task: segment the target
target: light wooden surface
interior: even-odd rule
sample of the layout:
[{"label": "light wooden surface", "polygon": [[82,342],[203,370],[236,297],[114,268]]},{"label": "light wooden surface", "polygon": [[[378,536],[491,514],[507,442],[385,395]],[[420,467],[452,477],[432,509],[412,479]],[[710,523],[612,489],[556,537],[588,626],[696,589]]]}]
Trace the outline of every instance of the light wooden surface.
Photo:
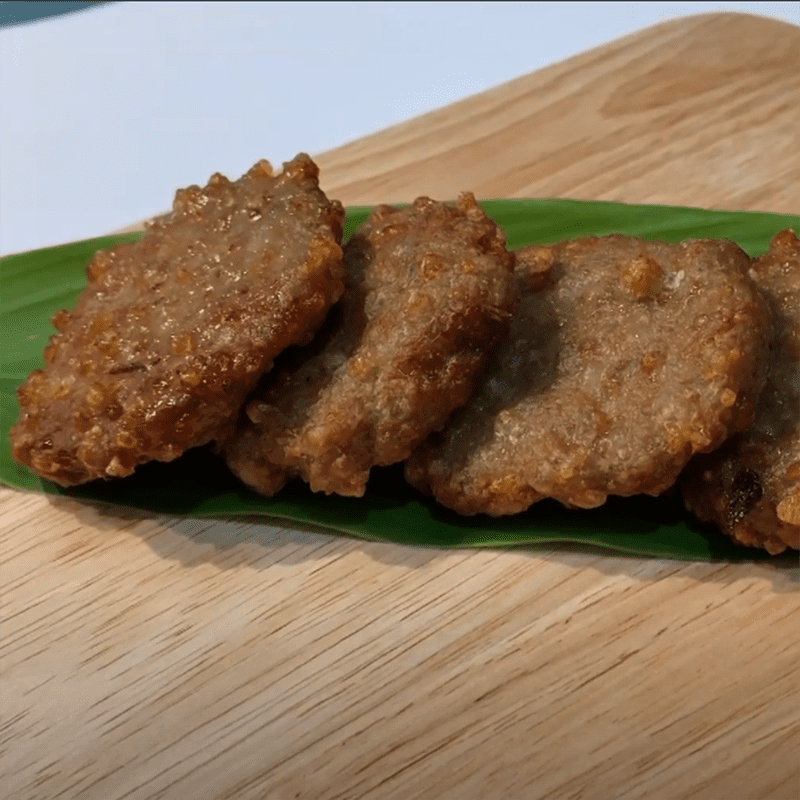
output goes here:
[{"label": "light wooden surface", "polygon": [[[220,800],[230,798],[334,800],[538,800],[794,800],[800,796],[800,569],[790,559],[768,564],[700,564],[620,557],[569,547],[463,552],[365,543],[301,529],[239,522],[180,520],[4,490],[0,494],[2,565],[0,796],[22,800]],[[348,204],[407,200],[420,193],[444,199],[470,188],[481,196],[558,196],[800,212],[800,28],[754,17],[726,14],[671,21],[319,157],[324,187]]]},{"label": "light wooden surface", "polygon": [[[468,188],[479,197],[557,197],[800,213],[800,27],[763,18],[732,13],[679,19],[643,31],[327,153],[319,159],[326,191],[350,205],[408,201],[419,193],[449,199]],[[530,47],[537,46],[533,30]]]}]

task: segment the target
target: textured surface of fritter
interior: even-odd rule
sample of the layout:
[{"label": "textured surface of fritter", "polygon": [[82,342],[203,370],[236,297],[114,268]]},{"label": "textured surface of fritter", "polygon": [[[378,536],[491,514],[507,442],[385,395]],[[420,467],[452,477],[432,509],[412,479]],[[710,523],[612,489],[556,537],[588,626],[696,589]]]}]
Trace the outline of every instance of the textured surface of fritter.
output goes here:
[{"label": "textured surface of fritter", "polygon": [[[530,247],[519,252],[516,274],[523,293],[508,339],[497,351],[473,399],[453,416],[442,434],[432,436],[406,463],[406,479],[459,513],[502,515],[519,512],[546,496],[572,507],[590,508],[603,504],[609,495],[659,494],[670,486],[693,453],[716,447],[732,432],[752,423],[755,397],[763,385],[769,323],[768,312],[748,274],[750,258],[732,242],[690,241],[676,245],[617,236],[585,238],[546,247]],[[536,290],[546,276],[546,288]]]},{"label": "textured surface of fritter", "polygon": [[347,290],[311,347],[286,353],[246,407],[240,429],[224,450],[229,466],[243,481],[266,495],[278,491],[290,477],[303,477],[313,490],[361,497],[372,466],[401,462],[429,432],[441,426],[452,409],[466,402],[490,347],[507,332],[514,301],[513,255],[506,250],[503,233],[477,205],[471,194],[464,194],[455,207],[421,197],[405,210],[380,205],[345,246]]},{"label": "textured surface of fritter", "polygon": [[694,458],[686,470],[683,492],[687,507],[703,520],[714,522],[727,534],[742,544],[763,548],[773,554],[782,552],[788,546],[800,550],[800,243],[795,233],[787,229],[774,237],[767,253],[754,261],[752,274],[771,304],[776,334],[770,355],[767,384],[758,401],[755,422],[749,429],[733,437],[715,452]]},{"label": "textured surface of fritter", "polygon": [[329,202],[318,186],[318,169],[308,156],[300,154],[276,176],[264,160],[235,183],[216,173],[205,188],[194,186],[177,191],[172,212],[154,221],[140,241],[95,254],[87,269],[89,282],[72,312],[59,312],[53,320],[58,332],[45,350],[45,368],[33,372],[17,392],[22,412],[10,434],[13,456],[43,477],[67,487],[101,477],[128,476],[138,464],[151,460],[172,460],[187,449],[225,435],[247,395],[278,354],[290,344],[309,340],[343,290],[340,241],[344,211],[338,202]]}]

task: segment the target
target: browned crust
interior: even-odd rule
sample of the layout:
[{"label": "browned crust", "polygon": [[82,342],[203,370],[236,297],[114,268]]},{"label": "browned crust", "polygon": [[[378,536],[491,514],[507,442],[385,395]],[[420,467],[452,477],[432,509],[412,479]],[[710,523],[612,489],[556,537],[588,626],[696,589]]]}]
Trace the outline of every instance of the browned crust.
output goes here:
[{"label": "browned crust", "polygon": [[34,371],[17,392],[22,412],[10,435],[14,459],[64,487],[100,478],[129,475],[137,465],[152,459],[171,461],[187,449],[224,435],[250,389],[287,345],[308,340],[343,290],[340,243],[344,211],[338,202],[329,202],[318,186],[318,168],[306,154],[299,154],[276,176],[264,160],[234,184],[216,173],[205,188],[193,186],[177,192],[172,212],[153,223],[142,240],[97,253],[87,268],[89,283],[71,312],[59,312],[53,320],[58,330],[45,351],[45,369]]},{"label": "browned crust", "polygon": [[464,194],[454,207],[421,197],[405,210],[380,205],[345,246],[348,290],[313,346],[288,354],[248,404],[247,415],[235,437],[224,448],[229,467],[248,484],[264,494],[273,494],[291,477],[301,476],[315,491],[362,496],[372,466],[401,462],[428,433],[442,425],[453,408],[466,402],[490,349],[507,331],[515,295],[512,274],[514,258],[506,249],[503,232],[478,206],[471,194]]},{"label": "browned crust", "polygon": [[771,306],[776,332],[770,351],[767,383],[758,401],[756,419],[749,429],[735,436],[716,452],[695,458],[687,468],[682,487],[686,506],[701,519],[713,522],[726,534],[741,544],[762,548],[775,555],[789,547],[800,550],[800,242],[792,230],[776,233],[767,252],[753,263],[752,274]]},{"label": "browned crust", "polygon": [[[432,436],[405,464],[408,481],[460,513],[516,514],[543,497],[553,497],[571,507],[591,508],[604,503],[608,495],[658,494],[669,488],[693,453],[710,450],[753,421],[755,396],[763,385],[769,323],[767,309],[747,273],[751,260],[733,242],[690,241],[677,245],[618,236],[583,238],[546,247],[528,247],[518,254],[517,278],[524,292],[507,341],[499,349],[472,400],[453,416],[442,436]],[[543,275],[550,274],[550,283],[540,290]]]}]

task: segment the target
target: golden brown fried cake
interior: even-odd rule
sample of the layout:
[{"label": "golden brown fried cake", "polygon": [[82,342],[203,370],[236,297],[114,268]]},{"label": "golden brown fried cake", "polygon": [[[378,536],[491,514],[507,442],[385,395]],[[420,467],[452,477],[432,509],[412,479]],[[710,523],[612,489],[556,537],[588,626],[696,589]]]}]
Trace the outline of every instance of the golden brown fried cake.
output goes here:
[{"label": "golden brown fried cake", "polygon": [[59,312],[53,320],[58,331],[45,351],[46,368],[33,372],[17,392],[22,412],[10,434],[13,456],[45,478],[65,486],[108,477],[129,475],[137,465],[152,459],[170,461],[187,449],[224,435],[254,384],[287,345],[309,340],[343,290],[340,241],[344,213],[340,203],[328,201],[318,185],[318,169],[308,156],[301,153],[274,176],[267,161],[261,161],[235,183],[216,173],[203,190],[195,185],[177,192],[171,213],[153,222],[142,240],[97,253],[87,268],[89,283],[72,312]]},{"label": "golden brown fried cake", "polygon": [[[753,419],[755,397],[763,385],[769,314],[747,272],[751,260],[731,242],[691,241],[676,245],[617,236],[585,238],[545,247],[529,247],[518,253],[516,276],[523,294],[507,340],[497,351],[472,400],[454,415],[441,435],[434,435],[406,462],[406,477],[411,483],[459,513],[501,515],[520,512],[542,498],[552,497],[571,507],[590,508],[603,504],[609,495],[659,494],[670,486],[693,453],[715,448],[733,431],[744,429]],[[545,289],[537,289],[549,274]]]},{"label": "golden brown fried cake", "polygon": [[687,468],[682,490],[687,507],[703,520],[713,522],[736,541],[777,554],[789,547],[800,549],[800,241],[790,229],[774,236],[767,253],[754,261],[752,273],[771,305],[777,335],[770,353],[767,384],[758,401],[755,422],[749,429],[733,437],[715,452],[696,457]]},{"label": "golden brown fried cake", "polygon": [[353,496],[363,495],[371,467],[402,461],[429,432],[441,426],[453,408],[466,402],[490,347],[507,332],[515,295],[513,281],[514,256],[505,249],[503,232],[478,207],[472,194],[464,194],[455,207],[421,198],[403,210],[380,205],[345,246],[348,287],[312,346],[285,355],[248,404],[238,433],[224,448],[228,465],[246,484],[267,495],[275,493],[289,478],[300,476],[316,491]]}]

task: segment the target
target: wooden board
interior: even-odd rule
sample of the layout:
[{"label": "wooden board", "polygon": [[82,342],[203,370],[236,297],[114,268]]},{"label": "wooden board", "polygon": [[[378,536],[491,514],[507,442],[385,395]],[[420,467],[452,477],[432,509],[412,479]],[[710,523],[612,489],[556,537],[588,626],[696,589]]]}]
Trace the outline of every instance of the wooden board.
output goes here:
[{"label": "wooden board", "polygon": [[455,197],[461,190],[472,190],[479,197],[556,197],[800,213],[800,173],[798,105],[800,98],[800,28],[782,22],[747,15],[716,14],[685,18],[658,25],[322,155],[319,159],[325,190],[348,205],[409,201],[422,192],[439,199]]},{"label": "wooden board", "polygon": [[[3,552],[0,637],[0,796],[22,800],[287,799],[509,799],[795,800],[800,793],[800,569],[790,559],[768,564],[699,564],[621,557],[578,547],[462,552],[359,542],[300,528],[246,522],[179,520],[3,490],[0,494],[0,532]],[[320,156],[325,188],[348,204],[406,200],[422,193],[445,198],[471,188],[483,197],[554,196],[800,212],[800,28],[745,15],[722,14],[674,20]]]}]

